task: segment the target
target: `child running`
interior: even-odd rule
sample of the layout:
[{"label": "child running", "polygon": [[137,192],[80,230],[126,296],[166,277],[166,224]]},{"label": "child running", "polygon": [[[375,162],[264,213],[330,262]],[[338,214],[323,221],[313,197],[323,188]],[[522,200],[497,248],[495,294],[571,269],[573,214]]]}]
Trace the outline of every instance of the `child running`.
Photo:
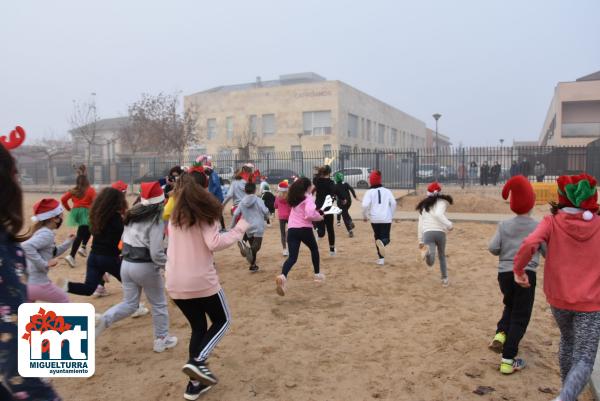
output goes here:
[{"label": "child running", "polygon": [[356,194],[352,186],[346,182],[344,182],[344,174],[338,171],[334,176],[335,185],[334,190],[337,200],[337,204],[342,212],[337,215],[337,225],[340,226],[340,221],[343,217],[344,224],[348,232],[350,238],[354,237],[353,230],[355,226],[349,213],[349,210],[352,204],[352,196],[357,200]]},{"label": "child running", "polygon": [[101,191],[92,206],[89,217],[93,235],[92,248],[87,260],[85,283],[70,282],[65,280],[62,287],[67,292],[79,295],[92,295],[102,280],[104,274],[109,273],[121,282],[120,270],[121,260],[118,246],[124,229],[122,215],[127,208],[127,204],[123,192],[108,186]]},{"label": "child running", "polygon": [[510,193],[510,206],[516,217],[500,222],[495,235],[489,245],[489,251],[493,254],[499,256],[498,275],[498,281],[503,297],[504,309],[494,337],[489,348],[502,354],[500,372],[504,374],[511,374],[525,367],[525,361],[517,357],[519,344],[525,333],[531,317],[535,294],[536,272],[539,262],[539,252],[535,253],[525,269],[531,286],[527,288],[521,287],[515,283],[512,270],[514,257],[524,239],[534,230],[539,223],[531,217],[531,211],[535,204],[535,194],[529,181],[522,175],[510,178],[503,187],[502,193],[503,199],[508,199]]},{"label": "child running", "polygon": [[393,217],[397,204],[395,199],[393,193],[382,185],[382,177],[381,172],[377,170],[373,170],[369,175],[370,188],[363,197],[362,206],[364,221],[370,220],[374,235],[377,252],[378,256],[377,265],[385,265],[386,246],[391,242],[390,234]]},{"label": "child running", "polygon": [[55,244],[55,230],[61,227],[63,220],[63,208],[57,200],[50,198],[44,198],[36,203],[33,208],[34,215],[32,219],[35,223],[32,229],[33,235],[26,241],[22,245],[27,261],[28,282],[27,286],[29,302],[40,301],[54,303],[68,303],[69,299],[66,293],[49,279],[48,274],[49,269],[57,265],[57,257],[61,256],[72,244],[75,236],[71,235],[58,248]]},{"label": "child running", "polygon": [[433,182],[427,188],[427,197],[420,201],[416,208],[419,213],[418,228],[418,240],[422,258],[431,268],[435,261],[435,252],[437,248],[439,258],[442,286],[446,288],[449,284],[445,252],[446,240],[446,233],[452,230],[453,226],[445,214],[448,206],[453,203],[452,197],[441,193],[442,189],[438,182]]},{"label": "child running", "polygon": [[261,181],[260,186],[260,190],[261,198],[269,211],[269,216],[267,216],[267,225],[270,227],[271,224],[270,221],[271,216],[275,213],[275,196],[271,192],[270,187],[267,181],[263,177],[263,181]]},{"label": "child running", "polygon": [[238,216],[242,216],[249,226],[245,233],[250,247],[244,249],[245,256],[250,264],[249,271],[256,272],[260,269],[256,264],[257,254],[261,247],[265,228],[265,220],[269,215],[269,211],[262,200],[255,195],[256,187],[254,183],[250,182],[245,185],[245,196],[240,202],[233,215],[231,227],[235,226]]},{"label": "child running", "polygon": [[0,376],[0,400],[21,400],[32,401],[37,400],[60,401],[61,399],[55,392],[50,383],[35,377],[21,377],[18,372],[18,343],[20,339],[17,317],[19,306],[27,301],[27,289],[24,283],[26,259],[19,244],[26,238],[19,236],[23,224],[23,197],[21,189],[18,184],[16,163],[9,151],[19,146],[25,138],[25,132],[21,127],[17,127],[11,134],[8,140],[5,136],[0,137],[0,187],[2,191],[0,198],[0,258],[2,265],[0,269],[0,339]]},{"label": "child running", "polygon": [[289,256],[284,263],[282,269],[282,273],[276,277],[276,291],[280,296],[284,296],[286,292],[287,276],[297,260],[301,242],[303,243],[310,249],[314,273],[314,280],[317,282],[323,282],[325,278],[324,274],[320,273],[320,262],[319,251],[313,231],[313,222],[321,222],[323,219],[323,211],[317,210],[312,193],[313,187],[310,180],[305,176],[294,181],[289,190],[287,202],[292,209],[289,216],[288,227],[288,242]]},{"label": "child running", "polygon": [[600,337],[600,267],[600,218],[597,214],[598,210],[597,182],[595,178],[586,174],[572,176],[562,176],[557,179],[558,187],[558,203],[552,203],[551,215],[544,217],[534,231],[526,238],[515,256],[513,272],[515,281],[524,288],[532,286],[525,268],[543,243],[547,243],[544,278],[544,292],[560,331],[559,360],[562,388],[556,400],[563,401],[575,401],[588,382],[593,368]]},{"label": "child running", "polygon": [[234,213],[236,208],[241,200],[245,195],[245,185],[252,180],[252,176],[253,170],[250,165],[244,165],[238,172],[230,186],[228,193],[222,203],[225,205],[231,200],[233,205],[231,211],[232,215]]},{"label": "child running", "polygon": [[[315,204],[318,209],[322,208],[328,196],[331,198],[335,195],[334,182],[330,179],[331,172],[331,168],[329,165],[325,165],[319,168],[317,175],[313,180],[314,188],[313,190],[316,194]],[[324,218],[316,223],[317,232],[319,238],[323,238],[327,232],[329,247],[329,252],[330,256],[336,256],[335,239],[334,218],[333,214],[326,214]]]},{"label": "child running", "polygon": [[[248,226],[247,222],[242,218],[230,232],[219,233],[219,218],[222,212],[222,204],[205,189],[198,185],[189,174],[184,174],[180,179],[176,192],[177,201],[169,223],[169,235],[170,241],[166,269],[166,288],[171,297],[190,323],[192,330],[189,346],[188,362],[183,366],[183,371],[190,379],[184,394],[185,399],[193,401],[219,381],[209,369],[207,361],[211,352],[222,338],[230,324],[230,315],[214,264],[213,252],[225,249],[241,239]],[[207,329],[207,315],[212,325]]]},{"label": "child running", "polygon": [[278,184],[278,195],[275,200],[274,207],[277,211],[279,222],[281,241],[283,249],[283,256],[289,256],[287,244],[287,226],[290,213],[291,209],[287,201],[287,195],[289,184],[286,179]]},{"label": "child running", "polygon": [[164,193],[158,182],[141,183],[141,202],[127,211],[124,219],[123,246],[123,259],[120,271],[123,289],[123,301],[109,309],[99,317],[96,326],[96,336],[100,335],[105,328],[109,327],[116,322],[134,314],[138,309],[142,289],[151,305],[154,329],[154,352],[162,352],[177,345],[177,337],[169,336],[169,316],[161,271],[166,263],[166,257],[163,246],[164,223],[162,217],[162,211],[165,198]]},{"label": "child running", "polygon": [[[89,226],[89,210],[96,196],[96,192],[89,182],[87,175],[83,174],[76,177],[76,186],[64,194],[61,198],[61,202],[64,208],[70,212],[67,221],[67,225],[71,227],[77,227],[77,232],[70,254],[65,259],[69,265],[73,268],[75,267],[75,257],[77,252],[83,257],[87,256],[86,246],[91,236]],[[73,204],[72,209],[69,205],[69,199]]]}]

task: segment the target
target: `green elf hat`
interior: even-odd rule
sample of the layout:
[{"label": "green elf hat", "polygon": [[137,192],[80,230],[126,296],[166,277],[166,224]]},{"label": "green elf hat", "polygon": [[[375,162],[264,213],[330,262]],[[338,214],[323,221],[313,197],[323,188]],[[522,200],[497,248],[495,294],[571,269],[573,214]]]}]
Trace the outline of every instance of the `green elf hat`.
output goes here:
[{"label": "green elf hat", "polygon": [[344,177],[343,173],[339,172],[336,172],[334,176],[334,181],[339,184],[343,183],[344,179]]},{"label": "green elf hat", "polygon": [[572,207],[583,209],[589,212],[583,216],[585,220],[591,220],[592,214],[597,212],[599,208],[598,201],[597,187],[597,182],[594,177],[587,174],[581,174],[572,176],[561,176],[557,179],[558,189],[559,204]]}]

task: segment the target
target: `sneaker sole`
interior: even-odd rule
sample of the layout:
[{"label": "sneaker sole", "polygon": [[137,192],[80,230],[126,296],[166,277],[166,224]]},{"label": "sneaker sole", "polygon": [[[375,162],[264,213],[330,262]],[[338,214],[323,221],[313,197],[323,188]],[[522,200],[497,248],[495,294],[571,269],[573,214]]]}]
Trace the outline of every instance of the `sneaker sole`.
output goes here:
[{"label": "sneaker sole", "polygon": [[497,340],[493,340],[491,344],[487,347],[491,350],[499,354],[503,352],[503,343]]},{"label": "sneaker sole", "polygon": [[248,253],[247,251],[245,257],[248,262],[248,263],[252,263],[252,252],[248,251]]},{"label": "sneaker sole", "polygon": [[379,252],[382,257],[385,257],[385,246],[381,240],[376,240],[376,246]]},{"label": "sneaker sole", "polygon": [[238,241],[238,247],[240,250],[241,256],[246,257],[246,251],[245,247],[242,243]]},{"label": "sneaker sole", "polygon": [[276,280],[276,290],[277,294],[281,296],[285,296],[284,282],[283,281],[280,277],[277,277]]},{"label": "sneaker sole", "polygon": [[159,349],[153,348],[153,351],[157,353],[161,353],[169,349],[173,348],[178,344],[178,340],[177,339],[174,343],[167,345],[165,345],[165,347],[161,349]]},{"label": "sneaker sole", "polygon": [[197,394],[190,394],[184,393],[184,399],[191,401],[193,401],[197,400],[200,396],[208,391],[212,388],[212,385],[209,385],[206,387]]},{"label": "sneaker sole", "polygon": [[182,369],[183,373],[193,380],[199,381],[203,384],[209,386],[215,385],[219,382],[215,379],[203,374],[197,367],[191,364],[186,364]]}]

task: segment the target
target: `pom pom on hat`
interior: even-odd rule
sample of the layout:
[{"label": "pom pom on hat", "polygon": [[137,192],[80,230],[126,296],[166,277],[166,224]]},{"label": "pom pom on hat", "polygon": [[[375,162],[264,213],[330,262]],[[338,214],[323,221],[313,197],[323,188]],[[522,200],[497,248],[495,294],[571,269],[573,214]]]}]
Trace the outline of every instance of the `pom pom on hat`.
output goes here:
[{"label": "pom pom on hat", "polygon": [[37,222],[44,221],[54,217],[58,216],[63,212],[63,208],[58,200],[51,198],[44,198],[36,203],[33,207],[33,211],[34,215],[31,219],[32,221]]},{"label": "pom pom on hat", "polygon": [[589,221],[593,219],[593,213],[588,210],[587,210],[583,213],[582,217],[585,221]]},{"label": "pom pom on hat", "polygon": [[127,192],[128,186],[128,184],[127,184],[121,180],[114,182],[111,186],[111,187],[120,191],[121,192]]},{"label": "pom pom on hat", "polygon": [[343,173],[338,171],[338,172],[335,173],[334,177],[334,181],[339,184],[343,183],[344,179],[344,177]]},{"label": "pom pom on hat", "polygon": [[505,184],[502,191],[502,197],[507,200],[510,192],[510,207],[513,212],[517,214],[526,214],[535,206],[535,193],[528,179],[520,174],[509,179]]},{"label": "pom pom on hat", "polygon": [[160,186],[159,182],[155,181],[156,182],[145,182],[141,183],[141,195],[140,193],[141,200],[141,204],[145,206],[157,204],[164,202],[165,198],[163,190]]},{"label": "pom pom on hat", "polygon": [[382,176],[380,171],[378,170],[372,170],[369,176],[369,182],[371,186],[382,185]]},{"label": "pom pom on hat", "polygon": [[437,182],[433,182],[429,184],[427,188],[427,196],[430,197],[431,197],[441,192],[442,190],[441,185]]},{"label": "pom pom on hat", "polygon": [[284,192],[288,191],[289,187],[289,184],[287,180],[282,180],[278,185],[278,191],[283,192]]}]

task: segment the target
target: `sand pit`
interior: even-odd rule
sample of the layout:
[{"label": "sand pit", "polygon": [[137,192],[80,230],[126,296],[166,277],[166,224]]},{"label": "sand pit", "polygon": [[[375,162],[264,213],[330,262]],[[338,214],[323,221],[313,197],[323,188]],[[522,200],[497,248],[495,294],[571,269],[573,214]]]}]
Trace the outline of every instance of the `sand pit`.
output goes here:
[{"label": "sand pit", "polygon": [[[496,259],[485,250],[496,226],[487,224],[460,223],[449,236],[448,259],[451,284],[448,289],[441,288],[438,268],[430,271],[416,260],[416,222],[404,222],[392,225],[392,240],[385,268],[374,266],[375,254],[370,226],[357,221],[356,237],[351,239],[338,227],[338,257],[326,256],[326,242],[321,242],[322,268],[328,279],[321,286],[312,281],[308,250],[302,249],[299,261],[290,274],[288,295],[279,298],[274,291],[274,280],[282,260],[277,227],[268,228],[258,262],[261,272],[250,274],[236,247],[217,254],[216,261],[233,316],[232,327],[212,356],[211,367],[221,382],[200,399],[230,401],[253,400],[427,400],[551,400],[560,386],[556,354],[559,336],[542,293],[543,273],[540,278],[531,326],[521,345],[521,355],[530,365],[523,371],[505,378],[498,373],[499,356],[486,349],[501,311],[501,299],[496,279]],[[177,308],[170,304],[171,330],[180,340],[178,347],[160,354],[152,353],[152,328],[150,316],[123,320],[106,331],[97,341],[96,375],[88,379],[54,379],[54,384],[65,400],[90,401],[123,400],[182,400],[187,378],[179,371],[186,359],[190,331],[186,320]],[[120,284],[113,279],[107,286],[112,295],[101,299],[71,296],[74,302],[92,302],[100,312],[121,300]],[[85,261],[78,256],[78,266],[72,270],[63,262],[50,274],[54,280],[63,275],[73,280],[84,279]],[[483,396],[472,393],[481,385],[494,389]],[[42,194],[27,195],[26,211]],[[591,393],[587,390],[580,400],[592,400]],[[64,227],[58,235],[62,239],[69,231]]]}]

